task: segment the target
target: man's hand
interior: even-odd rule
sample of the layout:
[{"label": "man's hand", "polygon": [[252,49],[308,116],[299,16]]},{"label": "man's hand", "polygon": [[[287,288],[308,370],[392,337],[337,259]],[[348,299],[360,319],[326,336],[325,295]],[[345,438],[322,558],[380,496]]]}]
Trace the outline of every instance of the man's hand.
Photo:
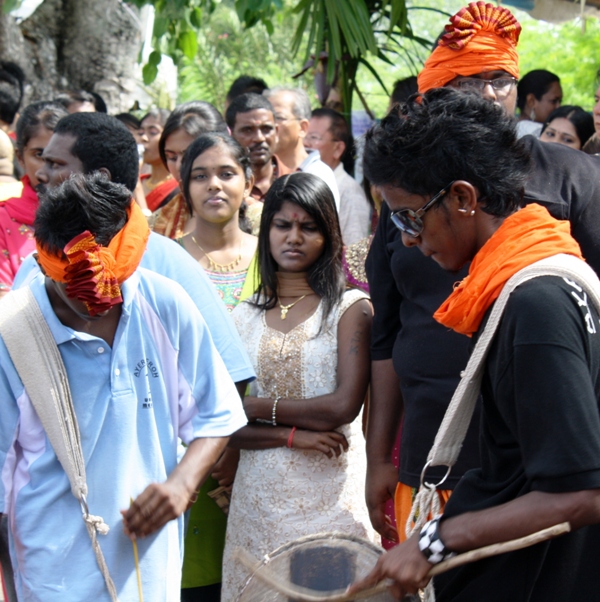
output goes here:
[{"label": "man's hand", "polygon": [[189,505],[190,497],[187,490],[178,484],[167,481],[161,484],[157,483],[150,484],[133,502],[129,509],[122,511],[125,534],[132,539],[148,536],[161,528],[168,522],[176,518],[184,512]]},{"label": "man's hand", "polygon": [[[398,469],[391,463],[373,463],[368,465],[366,484],[366,501],[372,526],[381,536],[391,541],[395,542],[399,541],[397,531],[391,523],[385,513],[385,507],[387,502],[391,499],[393,500],[398,481]],[[402,524],[398,527],[403,528]]]},{"label": "man's hand", "polygon": [[373,587],[385,578],[391,578],[394,582],[389,589],[398,600],[409,594],[416,594],[418,590],[424,588],[431,579],[427,576],[432,566],[418,548],[419,533],[415,533],[410,539],[381,556],[371,573],[361,580],[351,585],[348,591],[349,594],[355,594],[363,590]]}]

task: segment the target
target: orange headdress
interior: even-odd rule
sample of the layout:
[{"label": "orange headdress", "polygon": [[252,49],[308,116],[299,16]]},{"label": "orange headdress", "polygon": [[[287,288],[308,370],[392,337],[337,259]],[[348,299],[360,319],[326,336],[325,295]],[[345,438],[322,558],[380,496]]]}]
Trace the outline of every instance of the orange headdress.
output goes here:
[{"label": "orange headdress", "polygon": [[68,296],[84,302],[91,316],[104,312],[122,301],[120,286],[137,268],[145,251],[150,232],[145,218],[136,203],[132,202],[128,210],[128,220],[124,227],[115,235],[107,247],[100,246],[89,231],[85,231],[71,240],[64,248],[64,256],[60,257],[45,250],[39,243],[37,244],[38,260],[46,275],[55,281],[67,283],[66,291]]},{"label": "orange headdress", "polygon": [[418,88],[420,93],[424,93],[431,89],[444,86],[457,76],[469,76],[488,71],[503,70],[515,77],[519,78],[518,57],[516,47],[521,29],[520,25],[510,10],[480,1],[470,3],[450,19],[450,24],[445,27],[446,32],[440,40],[436,48],[424,64],[424,68],[418,76]]}]

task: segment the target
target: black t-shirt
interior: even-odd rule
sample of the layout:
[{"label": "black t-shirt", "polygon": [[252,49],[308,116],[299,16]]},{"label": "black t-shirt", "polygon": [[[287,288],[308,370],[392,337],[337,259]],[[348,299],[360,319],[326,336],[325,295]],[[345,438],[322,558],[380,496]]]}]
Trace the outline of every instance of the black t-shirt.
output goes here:
[{"label": "black t-shirt", "polygon": [[[486,361],[482,386],[481,439],[481,468],[469,471],[457,486],[444,511],[446,517],[497,506],[532,491],[563,492],[600,488],[600,323],[596,310],[579,287],[559,277],[540,277],[523,284],[511,295]],[[592,526],[521,551],[492,558],[457,569],[435,579],[437,602],[506,601],[534,602],[600,600],[600,585],[596,574],[600,550],[600,526]]]},{"label": "black t-shirt", "polygon": [[[393,359],[394,368],[400,379],[400,386],[404,402],[404,419],[400,452],[400,482],[417,488],[426,458],[469,355],[470,339],[454,332],[433,320],[433,314],[452,291],[454,284],[466,276],[468,267],[455,274],[444,270],[414,247],[408,248],[403,245],[399,231],[389,219],[389,208],[383,204],[379,224],[366,263],[366,267],[374,310],[371,356],[373,360]],[[475,419],[466,439],[457,463],[453,468],[450,479],[444,483],[443,488],[453,488],[464,471],[479,466],[477,424]],[[445,467],[428,470],[428,481],[435,481],[446,473]]]}]

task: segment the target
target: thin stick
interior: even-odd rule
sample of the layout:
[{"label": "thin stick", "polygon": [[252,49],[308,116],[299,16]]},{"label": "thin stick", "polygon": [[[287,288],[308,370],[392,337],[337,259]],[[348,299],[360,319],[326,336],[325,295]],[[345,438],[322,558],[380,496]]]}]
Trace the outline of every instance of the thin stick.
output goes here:
[{"label": "thin stick", "polygon": [[[139,596],[140,602],[144,602],[143,595],[141,576],[141,571],[140,569],[139,558],[137,540],[133,538],[132,542],[136,571],[138,587]],[[130,504],[132,504],[134,500],[130,497]]]},{"label": "thin stick", "polygon": [[[244,549],[237,548],[232,556],[254,574],[252,575],[283,595],[294,599],[298,602],[346,602],[363,599],[380,594],[388,590],[390,584],[389,580],[382,581],[375,586],[350,596],[345,592],[327,593],[314,590],[296,585],[282,578],[274,573],[269,566],[260,562]],[[487,546],[461,554],[438,564],[429,571],[428,576],[432,577],[459,566],[485,558],[528,547],[566,533],[570,531],[570,524],[565,522],[521,538]]]},{"label": "thin stick", "polygon": [[458,555],[435,566],[429,571],[428,575],[432,577],[457,567],[485,558],[525,548],[566,533],[570,532],[571,528],[569,522],[564,522],[542,530],[527,536],[505,542],[494,544],[464,553]]}]

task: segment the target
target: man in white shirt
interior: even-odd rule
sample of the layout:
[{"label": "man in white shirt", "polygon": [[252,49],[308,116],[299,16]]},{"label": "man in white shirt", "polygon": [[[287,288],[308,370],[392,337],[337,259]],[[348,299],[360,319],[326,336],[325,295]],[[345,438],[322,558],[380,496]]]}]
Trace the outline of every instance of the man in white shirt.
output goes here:
[{"label": "man in white shirt", "polygon": [[278,126],[278,142],[275,153],[291,172],[298,171],[303,171],[320,177],[327,183],[333,194],[337,209],[340,210],[340,197],[338,187],[333,172],[321,159],[317,150],[309,152],[305,149],[304,142],[308,129],[309,121],[311,117],[311,109],[309,97],[302,89],[276,87],[263,92],[274,108],[276,121]]},{"label": "man in white shirt", "polygon": [[340,194],[340,202],[339,217],[343,240],[345,245],[352,245],[369,235],[370,228],[372,208],[362,188],[345,169],[342,158],[352,152],[353,142],[349,125],[341,114],[329,108],[321,108],[313,111],[304,142],[305,148],[319,151],[321,160],[333,170]]}]

